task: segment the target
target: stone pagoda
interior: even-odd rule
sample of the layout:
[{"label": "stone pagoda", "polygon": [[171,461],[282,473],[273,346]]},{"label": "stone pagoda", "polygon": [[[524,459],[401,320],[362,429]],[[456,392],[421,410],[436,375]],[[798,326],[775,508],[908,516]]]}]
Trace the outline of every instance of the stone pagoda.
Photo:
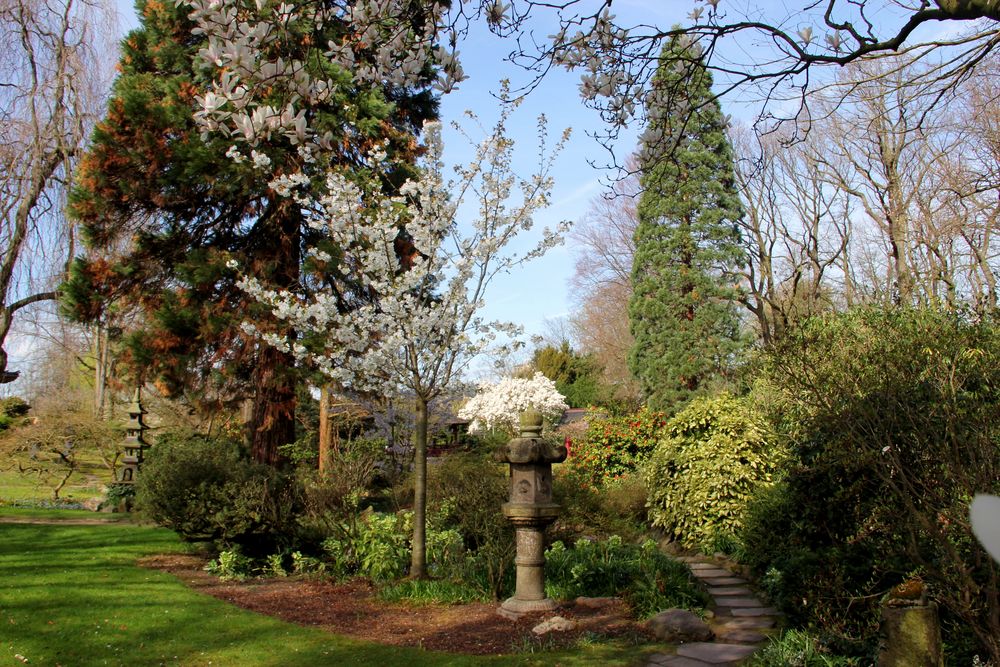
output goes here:
[{"label": "stone pagoda", "polygon": [[137,387],[128,408],[129,419],[126,425],[126,435],[123,447],[124,453],[117,481],[122,484],[133,484],[139,471],[144,458],[144,452],[148,447],[143,436],[146,427],[143,421],[144,409],[141,404],[140,391]]}]

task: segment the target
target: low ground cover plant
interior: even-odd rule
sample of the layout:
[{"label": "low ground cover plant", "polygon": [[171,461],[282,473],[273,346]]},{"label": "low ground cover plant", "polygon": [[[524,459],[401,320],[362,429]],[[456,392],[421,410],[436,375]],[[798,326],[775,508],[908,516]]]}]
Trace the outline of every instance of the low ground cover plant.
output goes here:
[{"label": "low ground cover plant", "polygon": [[706,607],[709,602],[708,596],[694,579],[685,565],[661,553],[653,540],[647,540],[639,545],[627,543],[615,535],[606,540],[596,541],[581,539],[569,547],[557,540],[546,552],[546,594],[554,599],[573,599],[579,596],[593,597],[616,596],[625,598],[637,618],[646,618],[665,609],[677,607],[696,609]]},{"label": "low ground cover plant", "polygon": [[747,667],[772,667],[779,665],[786,667],[862,667],[861,659],[838,655],[815,636],[801,630],[791,629],[772,639],[748,660]]}]

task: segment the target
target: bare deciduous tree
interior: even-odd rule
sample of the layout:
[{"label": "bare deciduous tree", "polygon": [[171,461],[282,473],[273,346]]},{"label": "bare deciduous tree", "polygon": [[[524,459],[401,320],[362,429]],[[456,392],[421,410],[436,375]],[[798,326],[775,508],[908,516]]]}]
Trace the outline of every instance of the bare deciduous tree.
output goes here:
[{"label": "bare deciduous tree", "polygon": [[594,199],[586,216],[574,225],[570,235],[576,256],[574,276],[571,281],[579,306],[570,318],[570,325],[581,352],[591,354],[601,367],[604,381],[614,388],[616,400],[635,401],[639,394],[638,387],[628,368],[626,358],[633,341],[629,328],[628,303],[632,293],[631,276],[635,229],[638,221],[636,209],[640,187],[637,168],[630,167],[631,175],[613,184],[611,192]]},{"label": "bare deciduous tree", "polygon": [[63,206],[76,154],[88,135],[111,77],[106,55],[113,15],[110,5],[98,4],[100,0],[0,0],[0,384],[14,381],[20,372],[7,369],[7,353],[3,348],[17,312],[56,298],[56,287],[75,251],[75,231],[64,217]]}]

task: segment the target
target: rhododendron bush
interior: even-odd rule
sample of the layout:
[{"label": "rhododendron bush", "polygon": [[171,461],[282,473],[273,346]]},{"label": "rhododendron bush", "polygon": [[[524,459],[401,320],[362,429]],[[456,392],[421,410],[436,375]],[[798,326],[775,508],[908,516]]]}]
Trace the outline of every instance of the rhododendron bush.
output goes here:
[{"label": "rhododendron bush", "polygon": [[650,457],[658,441],[665,432],[666,418],[664,413],[643,408],[637,412],[622,416],[590,419],[585,437],[581,441],[572,443],[571,454],[566,463],[573,473],[581,477],[592,486],[598,486],[621,477],[635,470]]},{"label": "rhododendron bush", "polygon": [[557,391],[555,383],[540,372],[536,372],[532,379],[515,378],[506,378],[497,383],[484,383],[480,385],[478,393],[464,405],[458,413],[460,418],[472,420],[469,431],[499,430],[514,434],[518,431],[519,413],[531,409],[541,413],[547,425],[553,426],[568,407],[564,396]]}]

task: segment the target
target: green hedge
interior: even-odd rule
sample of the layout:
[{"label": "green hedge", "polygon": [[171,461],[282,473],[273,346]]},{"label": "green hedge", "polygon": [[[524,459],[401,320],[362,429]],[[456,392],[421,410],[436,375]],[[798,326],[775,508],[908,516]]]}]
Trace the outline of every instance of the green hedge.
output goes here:
[{"label": "green hedge", "polygon": [[293,544],[302,507],[301,491],[295,481],[269,466],[253,463],[242,456],[239,445],[235,441],[182,432],[167,432],[159,436],[155,445],[150,448],[136,483],[136,508],[158,524],[174,530],[186,541],[212,541],[222,548],[239,545],[248,555],[267,555]]}]

